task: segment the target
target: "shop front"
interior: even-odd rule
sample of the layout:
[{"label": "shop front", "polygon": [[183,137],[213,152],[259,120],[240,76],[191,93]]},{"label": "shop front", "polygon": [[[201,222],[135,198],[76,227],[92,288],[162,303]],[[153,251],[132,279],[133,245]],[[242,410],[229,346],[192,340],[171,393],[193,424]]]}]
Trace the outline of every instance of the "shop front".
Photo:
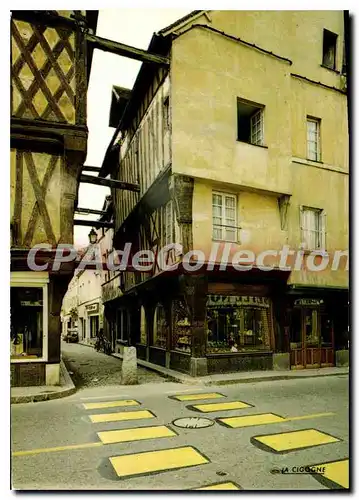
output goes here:
[{"label": "shop front", "polygon": [[151,363],[182,372],[198,375],[253,370],[269,370],[273,368],[273,355],[275,340],[273,330],[273,307],[270,286],[233,283],[234,282],[210,282],[205,277],[201,289],[190,286],[185,287],[188,293],[183,293],[183,288],[172,280],[162,287],[163,292],[155,297],[153,293],[138,294],[139,308],[140,337],[136,344],[138,357]]},{"label": "shop front", "polygon": [[12,272],[11,277],[10,301],[11,315],[10,339],[11,381],[12,386],[43,385],[50,382],[50,373],[51,367],[47,368],[46,364],[48,360],[48,288],[49,278],[48,273],[18,272]]},{"label": "shop front", "polygon": [[301,291],[290,290],[288,296],[288,317],[290,363],[291,369],[318,368],[336,366],[336,351],[347,349],[348,329],[348,290],[333,291],[328,288],[324,289]]},{"label": "shop front", "polygon": [[314,368],[334,366],[334,331],[333,322],[325,308],[324,299],[318,299],[304,298],[295,300],[293,305],[291,326],[290,333],[290,362],[292,368]]}]

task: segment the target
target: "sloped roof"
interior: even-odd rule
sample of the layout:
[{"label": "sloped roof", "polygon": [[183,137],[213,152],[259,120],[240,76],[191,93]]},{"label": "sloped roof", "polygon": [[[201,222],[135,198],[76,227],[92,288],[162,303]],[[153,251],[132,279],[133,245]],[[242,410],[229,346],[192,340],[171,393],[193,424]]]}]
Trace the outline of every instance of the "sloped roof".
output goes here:
[{"label": "sloped roof", "polygon": [[[126,106],[125,106],[118,125],[107,149],[103,160],[99,176],[105,176],[109,173],[112,160],[118,153],[119,146],[115,143],[119,132],[127,128],[133,115],[147,88],[149,81],[156,71],[152,65],[143,63],[138,73]],[[171,36],[169,36],[175,28],[190,20],[194,17],[206,12],[205,10],[194,10],[158,32],[153,34],[148,47],[147,51],[161,55],[166,55],[170,49],[171,43]]]},{"label": "sloped roof", "polygon": [[204,11],[201,10],[195,10],[193,11],[179,19],[178,20],[159,31],[158,32],[157,34],[162,35],[166,32],[173,29],[181,24],[186,21],[191,19],[194,16]]}]

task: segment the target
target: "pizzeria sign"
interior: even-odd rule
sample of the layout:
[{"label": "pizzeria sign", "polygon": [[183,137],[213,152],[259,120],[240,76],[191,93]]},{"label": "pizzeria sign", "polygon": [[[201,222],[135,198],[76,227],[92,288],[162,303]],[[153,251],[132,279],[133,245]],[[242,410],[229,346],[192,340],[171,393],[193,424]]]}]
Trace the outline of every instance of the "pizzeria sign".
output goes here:
[{"label": "pizzeria sign", "polygon": [[89,305],[86,306],[87,313],[95,313],[99,311],[99,304],[97,303]]}]

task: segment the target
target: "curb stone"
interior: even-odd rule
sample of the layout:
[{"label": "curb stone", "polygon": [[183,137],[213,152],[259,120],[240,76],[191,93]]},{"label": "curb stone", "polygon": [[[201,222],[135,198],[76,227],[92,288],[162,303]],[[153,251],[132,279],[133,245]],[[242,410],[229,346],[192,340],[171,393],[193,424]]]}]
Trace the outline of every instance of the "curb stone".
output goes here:
[{"label": "curb stone", "polygon": [[[201,378],[195,378],[167,368],[159,366],[143,360],[137,359],[137,364],[145,368],[158,373],[173,381],[188,385],[206,386],[219,385],[226,385],[246,383],[252,383],[270,381],[276,381],[296,379],[305,379],[332,376],[349,376],[349,366],[346,371],[341,371],[338,373],[319,373],[304,375],[290,375],[285,373],[266,376],[261,376],[253,377],[249,376],[244,378],[230,378],[223,380],[209,380],[208,376]],[[122,355],[116,353],[112,353],[112,356],[122,360]]]},{"label": "curb stone", "polygon": [[44,391],[44,393],[35,394],[33,395],[11,396],[11,404],[15,404],[47,401],[61,398],[69,396],[76,392],[76,388],[67,370],[63,360],[61,360],[60,365],[60,381],[62,382],[63,390],[53,391]]}]

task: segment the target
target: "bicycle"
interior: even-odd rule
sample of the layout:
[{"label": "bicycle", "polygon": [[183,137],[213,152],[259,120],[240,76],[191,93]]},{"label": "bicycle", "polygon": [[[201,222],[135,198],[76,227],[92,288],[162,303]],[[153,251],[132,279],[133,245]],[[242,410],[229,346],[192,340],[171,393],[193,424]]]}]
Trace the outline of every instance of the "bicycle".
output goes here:
[{"label": "bicycle", "polygon": [[108,355],[112,353],[112,349],[111,344],[105,337],[101,336],[99,336],[96,341],[94,345],[95,350],[99,352],[100,351],[102,350],[105,354],[109,354]]}]

